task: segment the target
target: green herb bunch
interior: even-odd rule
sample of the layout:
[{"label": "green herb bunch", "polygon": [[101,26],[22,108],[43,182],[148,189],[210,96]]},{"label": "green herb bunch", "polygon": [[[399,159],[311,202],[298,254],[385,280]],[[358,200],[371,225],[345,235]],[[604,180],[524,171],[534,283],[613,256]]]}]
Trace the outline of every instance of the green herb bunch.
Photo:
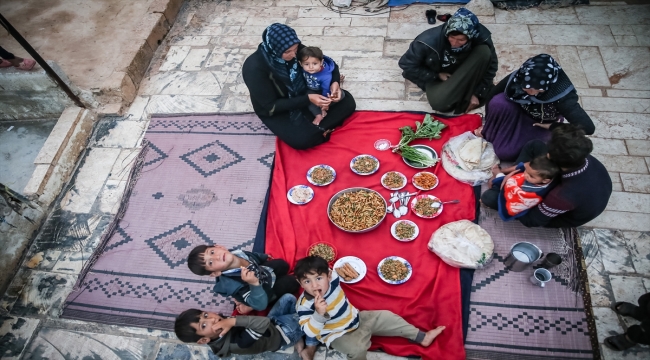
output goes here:
[{"label": "green herb bunch", "polygon": [[400,141],[393,151],[394,152],[399,152],[402,157],[410,161],[419,163],[425,166],[434,166],[438,159],[433,159],[423,154],[414,148],[408,145],[412,141],[419,138],[426,138],[430,140],[435,139],[439,139],[441,136],[441,131],[447,126],[435,119],[428,113],[424,118],[423,122],[416,121],[416,127],[415,132],[411,126],[404,126],[399,129],[402,133]]}]

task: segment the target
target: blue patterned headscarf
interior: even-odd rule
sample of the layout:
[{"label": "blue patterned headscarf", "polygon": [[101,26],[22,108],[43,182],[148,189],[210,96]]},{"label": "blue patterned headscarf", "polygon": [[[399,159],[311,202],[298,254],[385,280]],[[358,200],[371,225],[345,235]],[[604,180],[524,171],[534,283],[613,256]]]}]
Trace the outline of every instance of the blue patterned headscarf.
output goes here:
[{"label": "blue patterned headscarf", "polygon": [[263,42],[259,45],[267,63],[271,67],[274,77],[282,81],[289,91],[289,97],[294,97],[305,94],[307,89],[301,67],[300,67],[296,58],[286,61],[282,59],[282,54],[293,45],[301,43],[295,31],[290,27],[286,25],[278,23],[274,23],[266,28],[263,34]]},{"label": "blue patterned headscarf", "polygon": [[462,33],[468,37],[468,42],[461,47],[450,49],[454,52],[460,52],[471,46],[471,40],[478,37],[479,31],[479,26],[478,28],[479,21],[475,14],[465,8],[459,8],[447,22],[447,27],[445,32],[445,36],[449,36],[450,33],[454,31]]}]

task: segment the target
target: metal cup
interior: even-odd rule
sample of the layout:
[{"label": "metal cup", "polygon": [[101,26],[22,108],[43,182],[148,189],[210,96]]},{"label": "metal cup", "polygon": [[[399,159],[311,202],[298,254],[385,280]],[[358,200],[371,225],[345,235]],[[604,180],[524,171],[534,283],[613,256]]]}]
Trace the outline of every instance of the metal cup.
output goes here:
[{"label": "metal cup", "polygon": [[549,269],[561,264],[562,260],[561,256],[555,253],[548,253],[541,264],[541,267],[548,269]]},{"label": "metal cup", "polygon": [[542,268],[540,268],[535,270],[533,274],[530,278],[530,281],[535,285],[544,288],[546,283],[551,280],[552,276],[552,275],[549,270]]},{"label": "metal cup", "polygon": [[543,256],[543,252],[538,247],[531,243],[527,242],[520,242],[512,245],[509,253],[504,260],[504,266],[511,271],[519,272],[524,270],[534,262],[538,260]]}]

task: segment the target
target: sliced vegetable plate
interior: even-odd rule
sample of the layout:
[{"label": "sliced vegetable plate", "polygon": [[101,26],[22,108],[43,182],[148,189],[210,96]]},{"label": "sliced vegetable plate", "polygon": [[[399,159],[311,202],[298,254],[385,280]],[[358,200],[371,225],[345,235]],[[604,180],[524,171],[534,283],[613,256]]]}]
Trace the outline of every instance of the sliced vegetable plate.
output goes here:
[{"label": "sliced vegetable plate", "polygon": [[[438,155],[436,151],[432,148],[428,146],[419,144],[417,145],[412,145],[411,147],[419,152],[430,160],[434,160],[438,159]],[[409,166],[415,168],[420,169],[424,169],[434,165],[425,165],[421,163],[412,161],[402,156],[404,162]]]}]

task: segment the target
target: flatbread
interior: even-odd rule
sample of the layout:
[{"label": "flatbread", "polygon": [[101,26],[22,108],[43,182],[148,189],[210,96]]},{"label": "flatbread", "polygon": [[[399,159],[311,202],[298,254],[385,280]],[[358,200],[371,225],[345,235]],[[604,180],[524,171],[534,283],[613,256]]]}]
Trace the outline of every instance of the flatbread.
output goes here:
[{"label": "flatbread", "polygon": [[458,153],[460,158],[465,164],[468,168],[473,169],[479,164],[481,160],[481,156],[487,144],[482,138],[476,138],[467,141],[462,145]]},{"label": "flatbread", "polygon": [[490,236],[484,229],[470,221],[466,220],[459,220],[442,226],[432,235],[428,244],[428,248],[435,253],[444,261],[450,265],[457,267],[474,269],[483,267],[491,260],[494,250],[494,244]]}]

